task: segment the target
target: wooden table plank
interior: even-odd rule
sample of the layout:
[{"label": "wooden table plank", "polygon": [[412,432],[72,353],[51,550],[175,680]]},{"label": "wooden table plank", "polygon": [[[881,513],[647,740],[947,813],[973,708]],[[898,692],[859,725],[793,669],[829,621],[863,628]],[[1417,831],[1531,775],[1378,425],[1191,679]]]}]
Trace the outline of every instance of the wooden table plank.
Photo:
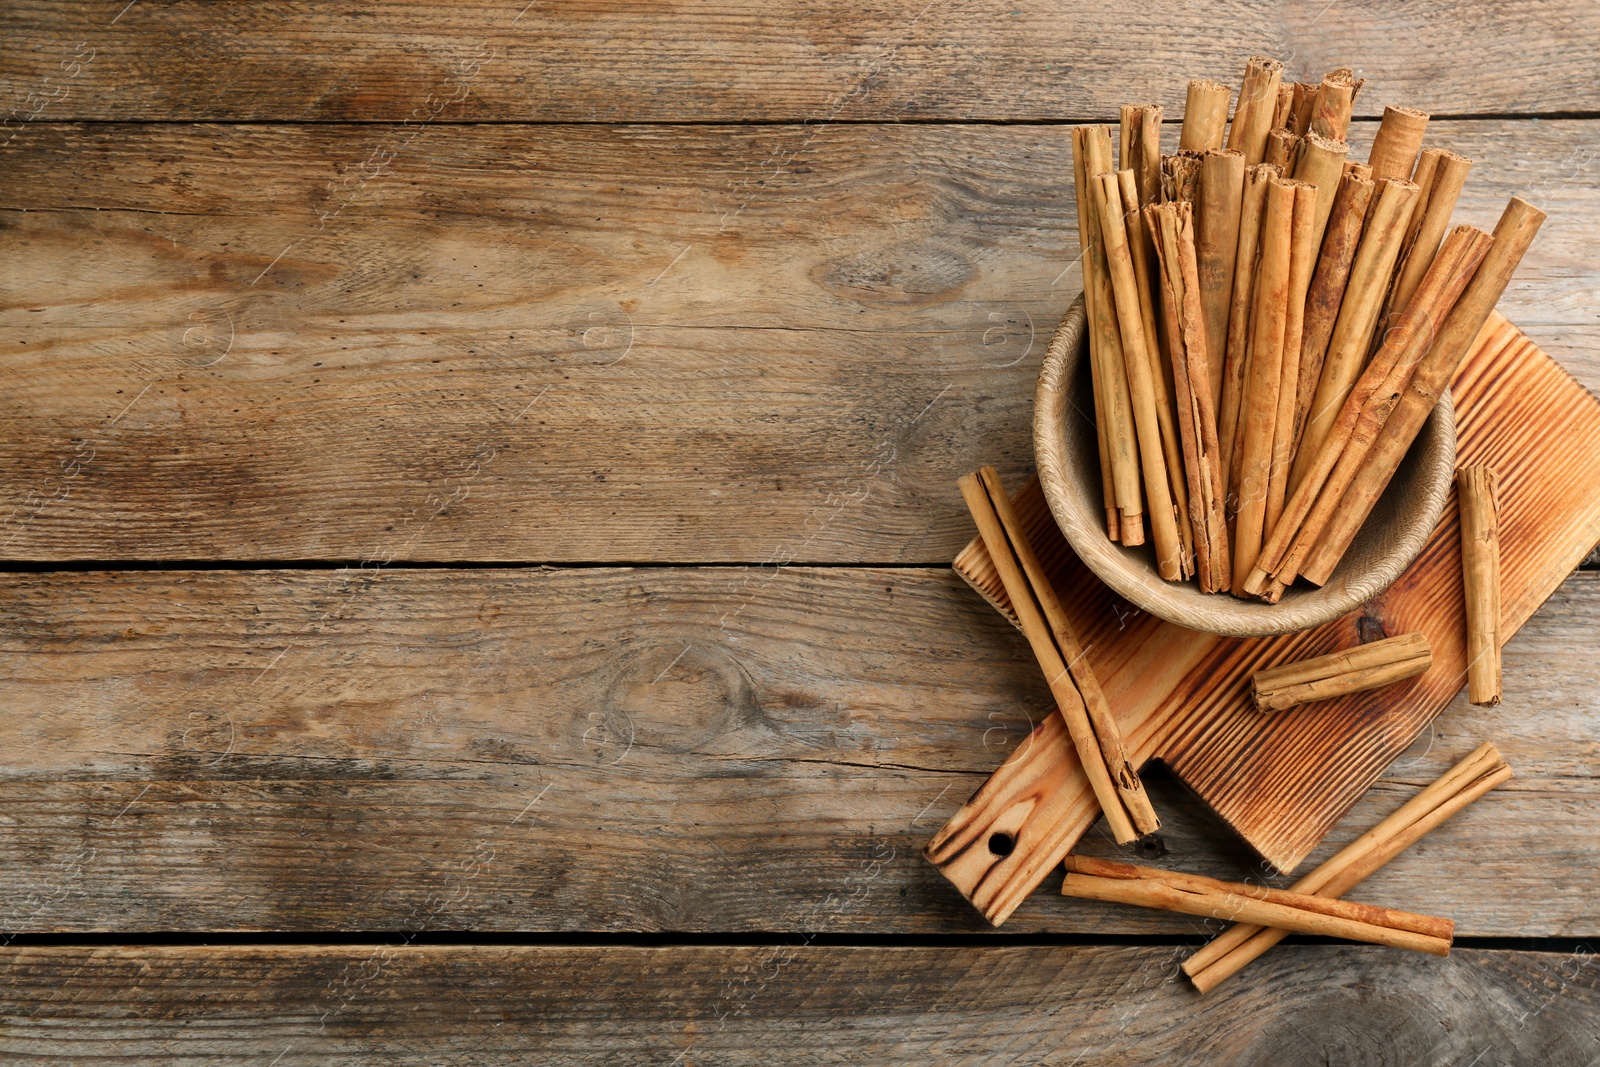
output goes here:
[{"label": "wooden table plank", "polygon": [[1392,10],[1381,6],[1274,2],[1144,2],[1135,13],[1116,5],[1017,0],[1003,4],[918,0],[773,5],[754,0],[725,0],[670,7],[568,0],[556,5],[505,0],[428,4],[291,3],[228,5],[35,0],[4,5],[0,27],[9,77],[5,103],[27,116],[43,102],[48,118],[195,120],[483,120],[508,121],[1034,119],[1113,115],[1120,103],[1151,98],[1176,113],[1188,77],[1219,77],[1235,85],[1249,53],[1285,59],[1290,77],[1313,78],[1340,64],[1357,64],[1370,82],[1358,103],[1364,115],[1394,101],[1449,114],[1572,112],[1594,107],[1592,54],[1576,44],[1600,39],[1600,16],[1581,0],[1493,5],[1437,0]]},{"label": "wooden table plank", "polygon": [[0,1049],[10,1063],[59,1062],[209,1064],[417,1064],[596,1063],[958,1064],[1033,1063],[1286,1065],[1306,1062],[1578,1066],[1592,1063],[1600,1037],[1600,971],[1592,951],[1549,953],[1457,949],[1447,960],[1370,947],[1281,946],[1217,994],[1199,997],[1173,966],[1183,950],[1169,947],[852,948],[791,945],[740,947],[411,947],[388,946],[8,949],[0,952],[0,980],[7,990]]},{"label": "wooden table plank", "polygon": [[[0,401],[0,557],[31,559],[376,559],[945,563],[971,534],[953,475],[991,461],[1014,481],[1030,466],[1031,391],[1046,337],[1077,290],[1067,142],[1060,127],[440,127],[415,134],[392,127],[36,126],[8,149],[0,240],[0,365],[12,385]],[[1600,216],[1600,121],[1439,123],[1435,139],[1478,159],[1459,216],[1488,226],[1512,192],[1527,194],[1552,214],[1502,308],[1592,389],[1600,389],[1600,274],[1591,255]]]},{"label": "wooden table plank", "polygon": [[[0,931],[318,930],[974,932],[990,928],[919,854],[924,843],[1051,705],[1026,646],[1013,629],[947,570],[787,568],[15,573],[0,579],[0,742],[0,868],[9,873]],[[1519,776],[1375,877],[1357,899],[1456,917],[1461,935],[1596,936],[1591,874],[1600,861],[1592,708],[1600,674],[1592,621],[1600,607],[1600,573],[1572,577],[1506,650],[1506,704],[1482,710],[1459,699],[1330,836],[1313,862],[1369,826],[1485,738],[1499,744]],[[1169,782],[1155,781],[1171,865],[1218,875],[1260,877],[1240,842]],[[1051,882],[1018,910],[1006,932],[1203,932],[1200,921],[1059,898]],[[1084,850],[1116,854],[1096,830]]]}]

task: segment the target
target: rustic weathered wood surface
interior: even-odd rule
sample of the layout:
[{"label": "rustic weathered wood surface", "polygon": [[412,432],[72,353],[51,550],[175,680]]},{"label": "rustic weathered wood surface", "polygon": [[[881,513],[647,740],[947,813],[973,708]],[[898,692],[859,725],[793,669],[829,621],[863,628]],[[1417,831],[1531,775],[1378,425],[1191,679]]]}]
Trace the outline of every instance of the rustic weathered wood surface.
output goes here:
[{"label": "rustic weathered wood surface", "polygon": [[[1236,993],[1200,998],[1177,973],[1174,947],[810,948],[797,940],[772,946],[655,948],[322,946],[309,948],[58,948],[0,950],[0,983],[22,1004],[0,1031],[0,1053],[9,1062],[163,1063],[181,1067],[259,1062],[284,1067],[329,1063],[464,1064],[604,1062],[608,1064],[850,1063],[1245,1064],[1266,1067],[1305,1063],[1578,1067],[1592,1063],[1600,1032],[1600,968],[1591,950],[1550,953],[1456,950],[1447,961],[1366,947],[1281,946],[1239,978]],[[1442,1012],[1458,1024],[1439,1026]]]},{"label": "rustic weathered wood surface", "polygon": [[[947,563],[971,533],[952,475],[992,461],[1013,484],[1031,467],[1031,394],[1046,340],[1078,288],[1068,138],[1056,127],[435,127],[417,135],[387,127],[34,126],[4,149],[9,210],[0,214],[0,354],[13,385],[0,396],[0,558],[396,559]],[[1591,389],[1600,389],[1592,220],[1600,215],[1600,122],[1439,122],[1436,139],[1478,159],[1459,216],[1489,226],[1513,191],[1537,199],[1552,215],[1502,307]],[[396,151],[394,160],[360,169],[374,151]],[[751,168],[783,156],[772,175]]]},{"label": "rustic weathered wood surface", "polygon": [[[1202,936],[1200,921],[1036,894],[996,933],[917,853],[1050,705],[1024,644],[945,564],[971,534],[953,477],[990,461],[1015,485],[1028,472],[1032,381],[1049,331],[1078,288],[1065,123],[1154,99],[1175,119],[1186,77],[1235,78],[1248,51],[1276,54],[1298,78],[1350,61],[1368,77],[1352,138],[1361,157],[1385,102],[1436,112],[1429,140],[1478,160],[1458,215],[1481,226],[1517,191],[1552,215],[1501,308],[1591,390],[1600,390],[1595,243],[1600,201],[1589,4],[1159,4],[1140,8],[886,0],[872,4],[217,4],[25,1],[0,8],[0,579],[0,929],[26,937],[1,953],[0,1058],[8,1062],[315,1063],[732,1062],[1590,1062],[1597,1038],[1592,878],[1600,853],[1593,761],[1600,574],[1574,575],[1506,649],[1506,704],[1479,710],[1458,696],[1312,856],[1341,844],[1487,736],[1520,775],[1364,885],[1356,898],[1454,916],[1463,936],[1556,938],[1420,961],[1366,949],[1286,945],[1205,1000],[1172,979],[1175,946],[1041,946],[1045,934]],[[1249,851],[1169,775],[1150,775],[1174,867],[1259,878]],[[416,937],[511,936],[547,943],[402,947]],[[201,946],[213,930],[271,931],[283,944]],[[308,943],[379,930],[396,948]],[[404,566],[409,561],[510,561],[507,569]],[[1121,854],[1094,832],[1085,851]]]}]

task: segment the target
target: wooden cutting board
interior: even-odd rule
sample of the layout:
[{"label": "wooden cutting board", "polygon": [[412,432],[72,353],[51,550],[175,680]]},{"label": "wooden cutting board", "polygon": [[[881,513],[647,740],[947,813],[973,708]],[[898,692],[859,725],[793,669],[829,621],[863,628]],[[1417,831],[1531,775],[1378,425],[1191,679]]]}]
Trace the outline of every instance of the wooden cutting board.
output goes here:
[{"label": "wooden cutting board", "polygon": [[[1101,584],[1067,547],[1034,479],[1017,494],[1016,502],[1124,731],[1128,750],[1138,765],[1159,758],[1279,872],[1292,871],[1465,684],[1465,647],[1457,515],[1454,499],[1418,559],[1387,592],[1344,618],[1305,633],[1262,639],[1227,638],[1190,631],[1140,612]],[[1600,402],[1498,312],[1491,317],[1452,384],[1458,427],[1458,463],[1490,463],[1501,477],[1502,611],[1506,638],[1519,629],[1600,539]],[[1100,813],[1058,714],[1051,714],[932,839],[924,854],[992,923],[999,925],[1062,859]],[[1384,689],[1274,714],[1257,713],[1248,699],[1248,678],[1259,668],[1420,629],[1433,647],[1434,665],[1423,675]],[[1010,606],[981,541],[974,539],[952,566],[1008,618]]]}]

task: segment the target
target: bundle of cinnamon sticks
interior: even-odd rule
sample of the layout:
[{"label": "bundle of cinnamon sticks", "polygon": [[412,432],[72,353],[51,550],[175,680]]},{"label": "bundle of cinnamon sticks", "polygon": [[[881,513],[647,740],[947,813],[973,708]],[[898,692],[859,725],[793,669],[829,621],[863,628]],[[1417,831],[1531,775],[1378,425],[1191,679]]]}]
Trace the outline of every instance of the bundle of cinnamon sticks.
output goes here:
[{"label": "bundle of cinnamon sticks", "polygon": [[1212,81],[1190,82],[1176,155],[1160,154],[1161,108],[1130,104],[1121,109],[1118,165],[1113,166],[1110,128],[1091,124],[1073,129],[1074,168],[1107,535],[1128,546],[1152,543],[1158,572],[1169,581],[1197,578],[1201,590],[1276,601],[1297,578],[1324,585],[1383,491],[1490,313],[1545,215],[1514,197],[1492,234],[1449,222],[1472,162],[1447,150],[1421,147],[1429,116],[1409,108],[1387,107],[1366,163],[1351,162],[1346,138],[1361,80],[1344,67],[1316,82],[1283,83],[1281,62],[1251,57],[1229,122],[1230,88]]}]

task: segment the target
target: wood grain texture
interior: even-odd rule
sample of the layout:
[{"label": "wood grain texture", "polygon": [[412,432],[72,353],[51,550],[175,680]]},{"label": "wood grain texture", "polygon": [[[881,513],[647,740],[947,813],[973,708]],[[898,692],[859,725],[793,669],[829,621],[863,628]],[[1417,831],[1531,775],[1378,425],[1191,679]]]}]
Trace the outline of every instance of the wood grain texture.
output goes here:
[{"label": "wood grain texture", "polygon": [[8,1062],[164,1063],[184,1067],[226,1063],[325,1064],[639,1064],[1038,1063],[1272,1065],[1305,1063],[1443,1065],[1537,1063],[1549,1067],[1590,1065],[1600,1036],[1600,969],[1593,954],[1457,950],[1448,960],[1360,947],[1284,946],[1256,964],[1230,996],[1199,997],[1174,970],[1180,949],[1108,947],[828,948],[782,945],[745,947],[416,947],[384,946],[9,949],[0,954],[0,977],[8,991],[0,1049]]},{"label": "wood grain texture", "polygon": [[[924,844],[1053,705],[1025,642],[947,570],[768,568],[100,572],[8,575],[0,580],[0,814],[0,868],[8,873],[0,931],[207,930],[976,932],[990,927],[918,854]],[[1590,878],[1600,858],[1600,813],[1591,712],[1600,677],[1592,620],[1600,609],[1600,573],[1577,574],[1506,649],[1506,704],[1478,710],[1459,697],[1329,836],[1314,860],[1374,823],[1485,738],[1494,738],[1519,775],[1373,878],[1353,899],[1455,918],[1461,935],[1599,936]],[[1150,789],[1164,821],[1165,865],[1238,880],[1264,874],[1240,839],[1168,776],[1151,775]],[[1074,901],[1040,891],[1018,909],[1006,932],[1204,933],[1202,921]],[[1084,639],[1099,644],[1119,626],[1118,605],[1103,601]],[[1122,855],[1098,830],[1079,847],[1098,856]]]},{"label": "wood grain texture", "polygon": [[[1114,118],[1120,103],[1150,100],[1179,115],[1187,78],[1216,77],[1237,90],[1246,57],[1259,52],[1285,61],[1284,80],[1314,80],[1348,62],[1368,79],[1356,112],[1371,117],[1396,100],[1439,114],[1570,112],[1593,107],[1592,65],[1572,43],[1600,38],[1600,21],[1591,5],[1573,1],[1479,5],[1462,0],[1432,0],[1397,11],[1379,5],[1270,2],[1148,3],[1131,19],[1114,5],[1023,0],[999,4],[952,0],[883,0],[775,6],[747,0],[660,6],[588,1],[529,5],[526,0],[433,4],[321,4],[225,5],[36,0],[6,5],[0,31],[10,76],[1,100],[29,114],[42,96],[55,118],[192,120],[401,120],[415,112],[471,121],[600,121],[1006,119]],[[83,41],[94,61],[68,79],[58,63]]]},{"label": "wood grain texture", "polygon": [[[124,559],[946,562],[970,534],[953,475],[990,462],[1013,484],[1031,467],[1030,399],[1046,340],[1078,289],[1068,141],[1061,129],[1028,127],[273,127],[34,125],[4,151],[7,210],[0,213],[0,367],[13,384],[0,399],[0,559]],[[1591,388],[1600,388],[1600,277],[1590,253],[1600,212],[1600,122],[1440,122],[1443,142],[1478,160],[1457,217],[1491,222],[1512,190],[1524,191],[1552,214],[1502,307]]]},{"label": "wood grain texture", "polygon": [[[1340,620],[1301,634],[1245,641],[1200,634],[1131,610],[1132,625],[1084,640],[1096,673],[1103,678],[1135,763],[1159,758],[1245,838],[1273,870],[1291,872],[1387,766],[1453,698],[1466,674],[1458,523],[1453,499],[1418,559],[1387,591]],[[1453,381],[1461,462],[1491,464],[1506,473],[1503,624],[1508,635],[1526,621],[1600,536],[1600,404],[1497,313],[1491,317]],[[925,854],[990,921],[999,924],[1089,826],[1098,810],[1071,747],[1061,744],[1048,724],[1033,735],[1034,747],[1008,758],[1034,769],[1021,780],[1005,765],[929,843]],[[1433,651],[1432,667],[1405,686],[1320,702],[1287,715],[1260,715],[1248,693],[1254,672],[1392,635],[1424,632]],[[1092,617],[1095,602],[1113,596],[1074,556],[1058,547],[1040,553],[1060,566],[1054,577],[1060,599]],[[956,560],[956,569],[997,606],[1005,605],[980,541],[973,540]],[[1036,514],[1041,505],[1036,491],[1019,510]],[[1007,839],[996,849],[994,832]]]}]

